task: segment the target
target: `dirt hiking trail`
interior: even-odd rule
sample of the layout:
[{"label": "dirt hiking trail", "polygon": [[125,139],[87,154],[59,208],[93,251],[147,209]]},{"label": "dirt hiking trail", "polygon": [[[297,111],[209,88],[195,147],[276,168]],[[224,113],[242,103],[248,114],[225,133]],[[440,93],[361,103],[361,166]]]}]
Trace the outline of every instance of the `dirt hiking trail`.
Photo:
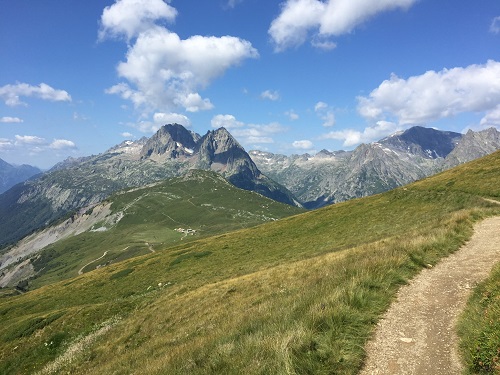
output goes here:
[{"label": "dirt hiking trail", "polygon": [[367,361],[360,375],[389,375],[393,374],[430,375],[449,375],[460,374],[463,370],[458,352],[458,339],[455,328],[458,316],[464,308],[473,287],[479,282],[487,278],[494,264],[500,261],[500,216],[484,220],[475,226],[473,236],[460,250],[444,259],[433,268],[425,269],[398,292],[397,299],[391,306],[378,325],[374,336],[367,346]]},{"label": "dirt hiking trail", "polygon": [[99,260],[103,258],[107,255],[109,251],[105,251],[102,256],[98,258],[93,260],[86,264],[78,271],[78,275],[82,275],[84,273],[83,271],[86,267]]}]

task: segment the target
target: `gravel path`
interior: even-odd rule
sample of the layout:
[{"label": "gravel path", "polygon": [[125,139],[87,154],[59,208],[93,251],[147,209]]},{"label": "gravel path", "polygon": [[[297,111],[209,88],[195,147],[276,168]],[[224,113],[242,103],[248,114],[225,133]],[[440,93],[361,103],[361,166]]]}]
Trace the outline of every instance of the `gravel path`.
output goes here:
[{"label": "gravel path", "polygon": [[461,374],[462,367],[458,353],[458,338],[455,331],[455,326],[458,316],[463,309],[473,287],[488,276],[494,264],[500,260],[500,217],[493,217],[475,225],[473,238],[457,252],[444,259],[433,268],[424,270],[406,286],[402,287],[398,293],[397,299],[379,323],[373,339],[367,346],[367,361],[361,375],[390,374],[435,375],[444,375]]}]

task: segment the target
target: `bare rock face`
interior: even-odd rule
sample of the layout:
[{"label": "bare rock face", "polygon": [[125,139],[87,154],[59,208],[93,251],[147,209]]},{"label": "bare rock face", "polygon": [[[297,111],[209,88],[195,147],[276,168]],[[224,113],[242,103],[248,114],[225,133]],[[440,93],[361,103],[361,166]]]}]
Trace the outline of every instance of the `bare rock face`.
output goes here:
[{"label": "bare rock face", "polygon": [[234,174],[240,174],[248,178],[253,179],[258,178],[261,173],[247,153],[243,148],[232,136],[225,128],[221,128],[209,132],[199,140],[197,151],[199,159],[198,167],[201,169],[209,169],[221,173],[226,176],[230,176]]},{"label": "bare rock face", "polygon": [[456,146],[460,141],[463,135],[459,133],[438,130],[419,126],[415,126],[404,132],[387,137],[377,142],[393,150],[408,153],[426,158],[445,158]]},{"label": "bare rock face", "polygon": [[447,157],[445,162],[442,168],[447,169],[489,154],[499,149],[500,149],[500,132],[494,128],[490,128],[477,132],[470,130],[466,133],[458,144],[450,153]]},{"label": "bare rock face", "polygon": [[181,125],[177,124],[169,124],[160,128],[157,133],[150,138],[143,147],[140,153],[141,159],[154,158],[159,159],[162,157],[165,159],[173,159],[183,157],[190,157],[194,153],[194,149],[196,146],[196,141],[200,137],[196,134],[189,131]]}]

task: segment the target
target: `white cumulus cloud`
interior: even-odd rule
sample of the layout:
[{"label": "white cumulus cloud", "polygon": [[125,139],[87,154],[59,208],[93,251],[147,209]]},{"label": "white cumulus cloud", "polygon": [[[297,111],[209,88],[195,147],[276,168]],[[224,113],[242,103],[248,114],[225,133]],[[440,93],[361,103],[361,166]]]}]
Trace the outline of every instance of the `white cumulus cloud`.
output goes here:
[{"label": "white cumulus cloud", "polygon": [[213,104],[211,103],[210,99],[206,98],[202,98],[198,93],[190,93],[185,94],[179,93],[178,97],[174,101],[175,104],[181,107],[184,107],[186,111],[191,112],[197,112],[203,110],[209,110],[214,108]]},{"label": "white cumulus cloud", "polygon": [[324,102],[321,101],[317,103],[316,104],[314,108],[316,112],[322,111],[327,109],[328,107],[328,105]]},{"label": "white cumulus cloud", "polygon": [[212,82],[230,68],[236,66],[246,59],[258,57],[258,53],[249,42],[236,37],[229,36],[217,37],[196,35],[183,40],[176,34],[164,28],[156,26],[139,34],[134,45],[130,47],[127,54],[126,61],[120,63],[117,68],[119,76],[126,79],[128,83],[123,82],[108,89],[107,93],[118,94],[124,98],[132,101],[136,108],[144,106],[163,111],[179,107],[191,112],[212,109],[213,106],[209,99],[201,97],[197,91],[205,88]]},{"label": "white cumulus cloud", "polygon": [[405,79],[392,75],[390,79],[383,82],[366,97],[358,97],[358,112],[364,117],[371,120],[386,119],[396,120],[401,124],[423,124],[439,119],[452,117],[461,113],[470,112],[480,113],[494,111],[500,101],[500,63],[491,60],[483,65],[471,65],[464,68],[460,67],[438,71],[429,71],[419,76],[415,76]]},{"label": "white cumulus cloud", "polygon": [[120,62],[117,67],[117,74],[126,81],[107,88],[106,93],[120,95],[123,99],[130,100],[136,108],[141,108],[147,113],[153,111],[168,112],[181,107],[190,113],[214,108],[209,98],[203,98],[199,93],[230,68],[238,65],[248,58],[257,58],[259,54],[248,41],[232,36],[207,36],[195,35],[182,40],[177,34],[164,27],[164,22],[174,22],[178,11],[170,5],[170,1],[156,0],[117,0],[114,4],[104,9],[101,17],[100,40],[110,37],[126,37],[129,46],[125,61]]},{"label": "white cumulus cloud", "polygon": [[230,8],[234,8],[240,3],[244,1],[242,0],[228,0],[227,3],[227,7]]},{"label": "white cumulus cloud", "polygon": [[43,138],[37,136],[25,135],[15,135],[15,141],[16,145],[21,145],[25,144],[32,145],[41,145],[46,144],[46,140]]},{"label": "white cumulus cloud", "polygon": [[275,122],[267,124],[247,124],[238,120],[232,115],[217,115],[212,118],[211,125],[215,128],[224,127],[231,130],[232,135],[241,143],[248,146],[259,144],[269,144],[274,143],[273,135],[286,132],[288,129],[280,124]]},{"label": "white cumulus cloud", "polygon": [[136,123],[127,123],[127,125],[133,128],[134,128],[142,133],[150,133],[150,134],[154,133],[158,131],[162,125],[160,123],[156,123],[152,121],[140,121]]},{"label": "white cumulus cloud", "polygon": [[18,150],[21,152],[31,155],[37,155],[41,153],[49,153],[65,151],[72,151],[77,150],[76,144],[72,141],[64,139],[55,139],[51,142],[46,140],[45,138],[33,135],[15,135],[14,139],[0,139],[0,150]]},{"label": "white cumulus cloud", "polygon": [[487,127],[491,126],[500,127],[500,104],[494,108],[486,113],[486,115],[481,119],[480,124],[483,127]]},{"label": "white cumulus cloud", "polygon": [[293,147],[297,149],[305,150],[309,150],[313,148],[313,143],[309,140],[300,140],[298,141],[294,141],[292,144]]},{"label": "white cumulus cloud", "polygon": [[311,40],[311,45],[316,48],[321,50],[328,51],[335,49],[337,46],[337,44],[331,40],[325,37],[317,36]]},{"label": "white cumulus cloud", "polygon": [[274,138],[273,140],[272,135],[282,133],[288,130],[280,124],[275,122],[268,124],[248,124],[246,128],[240,129],[235,129],[232,134],[239,139],[241,138],[242,143],[247,144],[267,144],[274,143]]},{"label": "white cumulus cloud", "polygon": [[265,90],[265,91],[261,93],[260,97],[263,99],[271,100],[272,101],[276,101],[280,99],[280,96],[278,91]]},{"label": "white cumulus cloud", "polygon": [[211,124],[213,128],[219,128],[223,127],[227,129],[231,129],[240,128],[246,125],[243,122],[239,121],[232,115],[224,115],[221,114],[214,116],[211,121]]},{"label": "white cumulus cloud", "polygon": [[51,149],[58,150],[63,150],[76,149],[76,144],[72,141],[64,139],[54,139],[50,144],[48,147]]},{"label": "white cumulus cloud", "polygon": [[12,141],[12,140],[4,138],[0,138],[0,151],[5,151],[10,150],[14,148],[14,144]]},{"label": "white cumulus cloud", "polygon": [[160,124],[162,125],[176,123],[184,126],[187,127],[191,126],[191,122],[189,118],[183,114],[173,113],[172,112],[168,113],[167,113],[158,112],[153,115],[153,119],[156,124]]},{"label": "white cumulus cloud", "polygon": [[386,121],[378,121],[375,125],[367,127],[363,131],[359,131],[354,129],[346,129],[330,132],[321,136],[321,139],[330,139],[343,141],[343,147],[351,147],[363,143],[367,143],[378,140],[393,133],[402,129],[402,127],[394,123]]},{"label": "white cumulus cloud", "polygon": [[308,36],[309,30],[319,25],[321,18],[325,11],[326,4],[318,0],[288,0],[282,5],[282,9],[280,15],[272,21],[271,25],[268,31],[275,45],[276,51],[281,51],[285,49],[303,44],[306,40]]},{"label": "white cumulus cloud", "polygon": [[128,41],[137,35],[141,32],[149,29],[159,20],[165,20],[171,22],[175,21],[177,14],[177,10],[162,0],[117,0],[114,4],[105,8],[101,16],[101,28],[99,32],[99,39],[102,40],[108,37],[116,37],[125,36]]},{"label": "white cumulus cloud", "polygon": [[127,138],[129,139],[134,137],[134,135],[132,133],[128,132],[124,132],[120,134],[122,137]]},{"label": "white cumulus cloud", "polygon": [[187,127],[191,127],[191,120],[186,116],[182,114],[171,112],[155,112],[153,116],[152,120],[148,119],[144,119],[136,123],[128,123],[127,125],[143,133],[154,133],[158,131],[163,125],[168,124],[176,123]]},{"label": "white cumulus cloud", "polygon": [[0,123],[22,123],[23,121],[23,120],[17,117],[13,117],[5,116],[0,118]]},{"label": "white cumulus cloud", "polygon": [[19,98],[24,97],[33,97],[45,100],[54,101],[71,101],[71,97],[67,91],[55,89],[44,83],[37,86],[30,85],[26,83],[16,83],[15,85],[10,84],[0,87],[0,97],[8,106],[27,105]]},{"label": "white cumulus cloud", "polygon": [[285,114],[291,121],[294,121],[299,119],[299,115],[293,110],[289,110],[291,111],[286,111]]},{"label": "white cumulus cloud", "polygon": [[323,120],[323,124],[321,124],[325,127],[331,127],[335,125],[335,116],[334,111],[329,105],[321,101],[316,104],[314,109],[317,115]]},{"label": "white cumulus cloud", "polygon": [[362,23],[380,13],[396,9],[406,9],[413,5],[418,0],[329,0],[325,1],[317,0],[287,0],[282,6],[281,12],[277,18],[273,20],[268,31],[275,46],[275,50],[280,51],[303,44],[308,38],[310,34],[314,34],[312,43],[321,49],[334,49],[336,44],[326,38],[330,36],[337,36],[351,32]]},{"label": "white cumulus cloud", "polygon": [[320,34],[327,35],[340,35],[352,32],[354,28],[369,19],[380,13],[396,9],[407,9],[417,2],[417,0],[380,0],[376,1],[370,0],[329,0],[326,4],[325,14],[322,16],[320,25]]}]

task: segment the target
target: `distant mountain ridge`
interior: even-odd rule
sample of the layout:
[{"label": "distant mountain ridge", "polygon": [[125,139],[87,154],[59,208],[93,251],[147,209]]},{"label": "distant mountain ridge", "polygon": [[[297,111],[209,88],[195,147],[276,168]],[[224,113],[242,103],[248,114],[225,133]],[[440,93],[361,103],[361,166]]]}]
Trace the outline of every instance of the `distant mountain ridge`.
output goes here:
[{"label": "distant mountain ridge", "polygon": [[329,204],[383,192],[491,153],[500,148],[500,132],[493,128],[477,132],[470,130],[466,135],[417,126],[369,144],[362,144],[352,151],[338,151],[332,152],[323,150],[313,156],[308,154],[287,156],[258,151],[249,151],[250,155],[261,171],[290,190],[306,208],[317,208]]},{"label": "distant mountain ridge", "polygon": [[400,132],[380,140],[379,143],[391,149],[406,152],[428,158],[445,158],[456,146],[460,141],[463,135],[459,133],[447,131],[441,131],[431,128],[416,126],[402,132]]},{"label": "distant mountain ridge", "polygon": [[222,128],[208,132],[203,137],[186,129],[180,124],[169,124],[162,127],[150,138],[143,138],[135,142],[126,141],[96,156],[66,160],[38,178],[18,186],[0,195],[0,217],[5,218],[0,224],[0,246],[16,241],[30,233],[60,218],[68,212],[100,202],[114,192],[129,187],[141,186],[168,178],[182,175],[192,169],[212,170],[220,174],[237,187],[255,191],[272,199],[285,203],[300,206],[292,194],[283,187],[263,175],[246,152],[226,129]]},{"label": "distant mountain ridge", "polygon": [[19,166],[12,165],[1,159],[0,160],[0,194],[6,191],[15,185],[26,180],[31,177],[42,172],[39,168],[29,165],[24,164]]},{"label": "distant mountain ridge", "polygon": [[380,193],[411,182],[500,149],[500,133],[493,128],[477,132],[470,131],[465,135],[422,127],[414,127],[369,144],[362,144],[352,151],[332,151],[323,150],[312,156],[307,154],[286,156],[259,151],[251,151],[250,156],[225,128],[209,131],[202,137],[178,124],[168,124],[159,129],[152,137],[123,142],[98,155],[68,159],[36,178],[17,185],[0,196],[0,246],[15,242],[28,234],[61,218],[68,213],[100,202],[114,192],[125,188],[142,186],[169,178],[183,175],[193,168],[217,172],[237,187],[254,191],[272,199],[292,205],[316,208],[354,198]]}]

